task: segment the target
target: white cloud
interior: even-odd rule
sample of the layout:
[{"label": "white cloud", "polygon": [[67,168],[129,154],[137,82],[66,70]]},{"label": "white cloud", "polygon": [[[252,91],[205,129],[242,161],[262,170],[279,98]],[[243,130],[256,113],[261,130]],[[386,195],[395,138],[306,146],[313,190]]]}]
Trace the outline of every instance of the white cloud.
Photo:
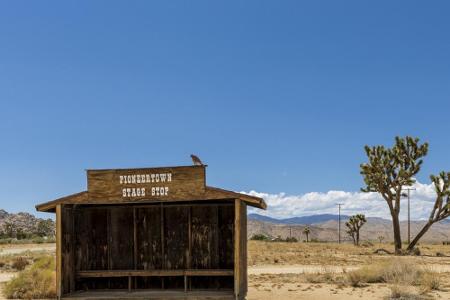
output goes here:
[{"label": "white cloud", "polygon": [[[301,195],[286,195],[285,193],[273,194],[251,191],[246,194],[262,197],[268,205],[268,209],[264,211],[258,209],[250,208],[248,211],[277,218],[285,218],[317,214],[337,214],[338,210],[336,203],[342,203],[341,213],[345,215],[350,215],[358,213],[363,213],[369,217],[378,217],[390,219],[390,214],[386,201],[377,193],[350,192],[342,191],[336,191],[332,190],[325,193],[317,192],[312,192]],[[411,192],[411,219],[427,219],[436,198],[433,184],[423,184],[417,181],[413,186],[416,190]],[[407,219],[407,201],[404,197],[401,208],[400,217],[403,220]]]}]

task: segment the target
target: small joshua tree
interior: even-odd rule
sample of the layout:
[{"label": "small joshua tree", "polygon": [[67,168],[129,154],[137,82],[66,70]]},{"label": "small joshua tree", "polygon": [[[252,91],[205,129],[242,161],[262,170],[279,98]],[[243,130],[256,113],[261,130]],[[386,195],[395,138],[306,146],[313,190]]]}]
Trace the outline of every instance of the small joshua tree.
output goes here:
[{"label": "small joshua tree", "polygon": [[378,239],[380,244],[382,244],[383,240],[384,240],[384,236],[382,235],[380,235],[376,238]]},{"label": "small joshua tree", "polygon": [[309,238],[310,230],[309,226],[306,226],[303,231],[303,232],[306,236],[306,242],[309,242]]},{"label": "small joshua tree", "polygon": [[356,214],[358,215],[351,216],[348,222],[345,223],[346,227],[348,228],[346,232],[352,237],[354,245],[359,245],[360,235],[360,230],[361,228],[367,221],[364,215],[362,214]]}]

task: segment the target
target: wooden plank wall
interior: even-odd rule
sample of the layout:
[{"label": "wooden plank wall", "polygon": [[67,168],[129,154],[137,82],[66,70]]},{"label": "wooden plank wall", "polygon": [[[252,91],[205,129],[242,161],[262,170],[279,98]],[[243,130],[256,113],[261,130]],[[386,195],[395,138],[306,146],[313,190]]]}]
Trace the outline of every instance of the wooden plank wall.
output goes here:
[{"label": "wooden plank wall", "polygon": [[[161,235],[162,233],[161,228],[162,212],[161,214],[162,207],[158,205],[155,205],[144,208],[135,209],[136,213],[136,245],[136,269],[141,270],[155,270],[163,268],[162,243]],[[136,286],[147,289],[152,288],[162,288],[162,280],[158,278],[152,278],[144,277],[136,279]]]},{"label": "wooden plank wall", "polygon": [[[91,207],[79,207],[73,212],[74,220],[66,222],[68,227],[72,223],[76,234],[67,236],[67,240],[73,240],[73,247],[66,247],[63,256],[74,257],[73,262],[75,271],[105,270],[146,270],[213,269],[234,269],[234,205],[217,203],[205,205],[189,205],[153,204],[137,206],[107,207],[103,206]],[[77,279],[75,286],[69,284],[64,292],[89,289],[120,289],[127,288],[128,282],[125,278],[110,279],[106,278],[92,278],[88,280]],[[167,289],[184,288],[184,281],[183,277],[137,278],[132,282],[135,288]],[[192,288],[233,288],[233,277],[214,277],[200,276],[192,281]],[[73,281],[73,272],[69,272],[63,281]],[[70,254],[70,249],[76,249],[76,253]]]}]

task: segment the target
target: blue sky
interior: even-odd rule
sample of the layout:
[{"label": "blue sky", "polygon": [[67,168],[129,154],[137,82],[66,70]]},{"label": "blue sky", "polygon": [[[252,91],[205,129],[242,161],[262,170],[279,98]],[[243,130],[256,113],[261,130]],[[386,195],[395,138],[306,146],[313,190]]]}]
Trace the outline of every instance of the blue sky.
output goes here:
[{"label": "blue sky", "polygon": [[396,1],[215,1],[120,1],[10,1],[0,3],[0,190],[0,206],[10,211],[34,211],[35,204],[85,189],[85,169],[190,164],[189,154],[196,153],[208,164],[208,184],[234,190],[274,194],[302,195],[310,192],[325,193],[331,190],[355,192],[363,185],[358,165],[364,161],[363,145],[368,144],[391,144],[395,135],[413,135],[430,142],[430,150],[418,181],[428,183],[428,174],[450,169],[449,149],[450,77],[450,22],[448,1]]}]

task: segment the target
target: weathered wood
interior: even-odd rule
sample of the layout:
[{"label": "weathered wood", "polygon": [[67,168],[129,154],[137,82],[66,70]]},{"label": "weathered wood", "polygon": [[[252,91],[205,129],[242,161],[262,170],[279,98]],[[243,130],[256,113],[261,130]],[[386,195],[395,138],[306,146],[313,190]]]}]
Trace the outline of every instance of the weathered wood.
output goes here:
[{"label": "weathered wood", "polygon": [[163,276],[234,276],[234,270],[230,269],[205,269],[201,270],[195,269],[184,269],[182,270],[105,270],[83,271],[78,271],[76,275],[79,278],[97,278],[120,277],[130,277],[137,276],[135,277],[158,276],[156,277]]},{"label": "weathered wood", "polygon": [[63,235],[62,228],[62,205],[60,204],[56,206],[56,290],[57,298],[60,299],[62,295],[62,289],[63,291],[62,284],[62,233]]},{"label": "weathered wood", "polygon": [[240,251],[241,246],[240,244],[241,240],[240,236],[241,234],[240,230],[241,226],[241,202],[238,198],[235,201],[235,213],[234,236],[234,287],[234,291],[236,299],[239,299],[240,285],[240,277],[241,273],[240,268],[241,266],[239,262],[240,260]]},{"label": "weathered wood", "polygon": [[184,276],[184,270],[97,270],[95,271],[80,271],[77,273],[77,277],[82,278],[101,278],[118,277],[141,276],[180,276]]},{"label": "weathered wood", "polygon": [[185,167],[150,168],[132,169],[87,170],[89,200],[91,203],[108,201],[108,203],[127,202],[143,200],[164,200],[191,199],[196,197],[205,193],[205,167],[201,166],[189,166]]},{"label": "weathered wood", "polygon": [[75,269],[74,271],[73,239],[73,214],[72,207],[68,205],[63,205],[61,209],[61,231],[61,263],[63,267],[61,271],[61,280],[62,294],[67,294],[75,289],[74,277]]},{"label": "weathered wood", "polygon": [[240,280],[239,295],[240,299],[245,299],[247,292],[247,285],[248,287],[247,278],[247,221],[247,208],[245,202],[241,202],[241,206],[240,211],[241,215],[240,226],[240,249],[239,264],[240,274],[239,278]]},{"label": "weathered wood", "polygon": [[71,195],[51,201],[37,205],[36,210],[43,212],[54,212],[57,204],[82,204],[86,205],[107,204],[109,205],[114,204],[123,204],[158,203],[162,202],[166,203],[195,202],[199,203],[212,200],[225,200],[233,203],[235,199],[240,199],[250,205],[259,208],[266,209],[267,205],[262,198],[234,192],[209,186],[205,186],[204,192],[198,193],[192,193],[181,199],[166,197],[162,199],[152,197],[148,199],[141,197],[135,200],[131,199],[126,199],[106,200],[99,198],[91,199],[87,191]]},{"label": "weathered wood", "polygon": [[147,290],[143,291],[133,291],[131,294],[127,291],[118,290],[114,291],[108,290],[110,291],[89,291],[81,292],[62,298],[65,300],[90,300],[109,299],[122,300],[143,299],[172,300],[176,299],[178,300],[182,299],[184,300],[188,299],[203,300],[230,300],[234,299],[233,292],[229,290],[213,291],[207,291],[203,290],[199,291],[178,291],[174,290],[168,291],[155,290],[151,291]]},{"label": "weathered wood", "polygon": [[133,230],[134,226],[133,217],[133,209],[129,207],[125,207],[121,209],[108,209],[110,213],[110,229],[109,234],[110,234],[108,247],[110,250],[110,269],[114,270],[119,269],[132,269],[134,266],[133,258],[134,248],[133,244],[134,236]]},{"label": "weathered wood", "polygon": [[218,206],[214,207],[192,207],[192,268],[203,269],[219,268],[218,230]]}]

